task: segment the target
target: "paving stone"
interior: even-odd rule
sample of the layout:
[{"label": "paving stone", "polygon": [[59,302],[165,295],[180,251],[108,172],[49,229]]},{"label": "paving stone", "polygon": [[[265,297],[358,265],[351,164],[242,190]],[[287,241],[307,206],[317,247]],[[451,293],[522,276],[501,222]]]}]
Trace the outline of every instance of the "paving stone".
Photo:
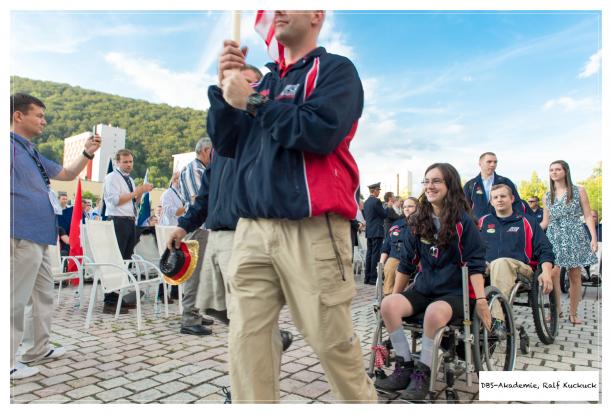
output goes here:
[{"label": "paving stone", "polygon": [[157,389],[149,389],[142,392],[133,395],[129,397],[132,401],[140,403],[146,403],[156,401],[161,398],[168,394],[162,392]]},{"label": "paving stone", "polygon": [[30,394],[24,394],[18,395],[14,397],[11,397],[11,403],[19,403],[21,404],[31,402],[31,401],[38,400],[40,397],[34,394],[28,393]]},{"label": "paving stone", "polygon": [[213,394],[220,391],[220,388],[212,385],[210,384],[203,384],[196,387],[190,389],[189,392],[200,398]]},{"label": "paving stone", "polygon": [[78,399],[104,391],[105,390],[95,385],[89,385],[84,387],[75,389],[66,393],[67,396],[73,399]]},{"label": "paving stone", "polygon": [[66,384],[74,388],[79,388],[92,384],[99,382],[99,379],[95,377],[84,377],[78,379],[66,382]]},{"label": "paving stone", "polygon": [[207,381],[213,378],[221,377],[223,373],[208,369],[199,372],[195,374],[181,378],[181,381],[185,382],[192,385],[196,385]]},{"label": "paving stone", "polygon": [[42,388],[42,386],[34,382],[30,382],[32,383],[26,383],[18,385],[11,387],[10,392],[11,392],[11,396],[17,396],[21,394],[24,394],[29,393],[35,390]]},{"label": "paving stone", "polygon": [[72,390],[72,388],[66,384],[62,383],[47,387],[42,389],[34,390],[34,394],[35,394],[42,398],[50,396],[62,394],[68,391]]},{"label": "paving stone", "polygon": [[125,384],[124,387],[133,391],[138,392],[155,387],[159,385],[159,383],[150,379],[142,379],[142,380]]},{"label": "paving stone", "polygon": [[109,402],[117,400],[128,396],[134,393],[133,392],[125,388],[119,386],[103,392],[96,394],[96,398],[98,398],[104,402]]},{"label": "paving stone", "polygon": [[95,374],[95,376],[103,380],[110,379],[122,376],[126,375],[125,374],[124,372],[116,370],[111,370],[109,371],[103,371]]},{"label": "paving stone", "polygon": [[192,387],[191,386],[191,385],[184,383],[180,381],[172,381],[158,386],[158,387],[155,388],[166,394],[174,394]]},{"label": "paving stone", "polygon": [[60,403],[64,403],[72,401],[73,400],[69,397],[64,395],[50,395],[52,396],[47,396],[39,399],[31,401],[31,403],[39,404]]},{"label": "paving stone", "polygon": [[63,383],[72,380],[74,380],[74,377],[70,375],[66,374],[61,374],[63,375],[54,376],[40,381],[42,385],[49,386],[54,385],[59,383]]},{"label": "paving stone", "polygon": [[315,381],[300,388],[295,390],[294,393],[311,399],[314,399],[330,390],[330,388],[327,382],[319,381]]},{"label": "paving stone", "polygon": [[110,389],[121,386],[125,384],[130,382],[127,378],[123,377],[118,377],[110,379],[103,381],[98,381],[97,385],[106,389]]}]

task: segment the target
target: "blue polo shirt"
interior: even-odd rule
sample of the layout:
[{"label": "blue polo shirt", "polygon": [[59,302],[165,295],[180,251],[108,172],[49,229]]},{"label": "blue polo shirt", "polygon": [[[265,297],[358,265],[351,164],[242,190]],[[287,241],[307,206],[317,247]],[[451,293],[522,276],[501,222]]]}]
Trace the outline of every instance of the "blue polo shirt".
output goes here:
[{"label": "blue polo shirt", "polygon": [[11,219],[10,238],[23,239],[42,244],[53,245],[57,243],[57,218],[49,199],[47,186],[32,157],[37,157],[43,166],[49,178],[54,178],[59,174],[63,167],[41,155],[30,141],[12,132],[10,136],[10,166],[11,182],[10,187]]}]

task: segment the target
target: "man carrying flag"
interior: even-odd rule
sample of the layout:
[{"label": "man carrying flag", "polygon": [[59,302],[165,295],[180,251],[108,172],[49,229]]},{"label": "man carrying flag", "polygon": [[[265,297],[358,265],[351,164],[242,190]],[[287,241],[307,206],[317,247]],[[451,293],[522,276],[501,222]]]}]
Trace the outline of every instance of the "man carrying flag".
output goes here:
[{"label": "man carrying flag", "polygon": [[352,326],[351,303],[355,290],[351,261],[350,221],[356,218],[359,208],[356,196],[359,186],[358,168],[349,150],[363,107],[363,90],[356,68],[347,58],[327,53],[325,49],[317,46],[317,39],[325,17],[324,11],[287,12],[276,10],[271,18],[270,12],[259,12],[256,24],[268,23],[269,27],[257,31],[267,33],[273,31],[276,41],[284,46],[281,55],[254,89],[238,71],[244,66],[244,56],[237,42],[226,40],[219,62],[219,86],[210,86],[208,96],[211,104],[207,122],[208,133],[218,154],[235,159],[235,180],[229,210],[239,217],[229,270],[231,320],[229,336],[230,376],[233,402],[273,402],[279,400],[279,382],[281,355],[281,341],[278,332],[278,316],[283,305],[287,304],[297,327],[318,355],[334,395],[341,401],[374,403],[378,395],[365,372],[359,339]]}]

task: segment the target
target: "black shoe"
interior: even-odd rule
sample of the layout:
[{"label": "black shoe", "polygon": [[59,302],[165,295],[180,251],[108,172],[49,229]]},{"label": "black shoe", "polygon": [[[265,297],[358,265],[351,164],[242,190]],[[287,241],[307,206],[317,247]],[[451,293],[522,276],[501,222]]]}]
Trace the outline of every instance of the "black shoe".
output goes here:
[{"label": "black shoe", "polygon": [[207,325],[209,326],[214,324],[214,320],[209,318],[202,317],[201,321],[201,325],[207,326]]},{"label": "black shoe", "polygon": [[395,369],[391,375],[384,378],[377,378],[375,381],[375,387],[388,391],[397,391],[405,389],[410,382],[410,378],[414,368],[414,361],[404,362],[402,357],[397,356],[396,359]]},{"label": "black shoe", "polygon": [[206,314],[215,318],[226,325],[229,325],[229,320],[227,316],[227,310],[217,311],[219,310],[211,309],[210,308],[205,310]]},{"label": "black shoe", "polygon": [[282,352],[285,352],[291,345],[293,341],[293,335],[288,331],[284,330],[280,330],[280,332],[282,343]]},{"label": "black shoe", "polygon": [[364,284],[371,285],[376,285],[376,281],[366,280],[368,281],[364,281]]},{"label": "black shoe", "polygon": [[212,334],[212,330],[211,329],[201,325],[193,325],[191,326],[182,326],[180,330],[181,335],[182,334],[187,334],[192,335],[203,336]]},{"label": "black shoe", "polygon": [[[117,304],[109,304],[105,303],[103,307],[103,309],[102,313],[107,314],[115,314],[116,310]],[[122,305],[122,306],[119,313],[121,314],[125,314],[129,313],[128,309]]]},{"label": "black shoe", "polygon": [[407,389],[402,392],[398,398],[409,401],[424,401],[428,395],[431,375],[431,371],[429,367],[420,362],[417,362],[410,378],[410,383]]}]

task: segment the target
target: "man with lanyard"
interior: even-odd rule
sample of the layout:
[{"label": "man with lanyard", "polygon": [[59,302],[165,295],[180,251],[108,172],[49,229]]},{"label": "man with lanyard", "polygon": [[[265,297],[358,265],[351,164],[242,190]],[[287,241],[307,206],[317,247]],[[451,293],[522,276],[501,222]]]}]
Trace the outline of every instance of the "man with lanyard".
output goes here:
[{"label": "man with lanyard", "polygon": [[[57,218],[62,212],[56,195],[51,189],[50,179],[65,181],[74,180],[101,145],[100,135],[92,136],[86,141],[82,155],[70,167],[63,167],[41,155],[31,141],[43,133],[46,122],[43,102],[32,96],[20,92],[11,96],[11,130],[10,134],[11,178],[11,224],[10,228],[11,240],[10,276],[11,294],[11,379],[26,378],[37,374],[40,369],[26,365],[44,359],[57,358],[65,354],[65,348],[52,346],[49,340],[53,313],[53,278],[51,272],[51,255],[49,245],[55,245],[58,239]],[[31,347],[22,350],[20,362],[15,361],[19,344],[24,336],[30,338]],[[31,305],[31,316],[24,328],[24,313],[26,304]]]},{"label": "man with lanyard", "polygon": [[179,170],[173,173],[169,188],[161,195],[161,212],[160,225],[169,226],[176,226],[178,223],[178,218],[182,216],[185,213],[184,200],[179,192]]},{"label": "man with lanyard", "polygon": [[[133,166],[133,153],[127,149],[122,149],[116,152],[114,170],[105,177],[103,186],[104,200],[106,207],[106,213],[113,223],[119,249],[124,260],[131,259],[136,241],[135,219],[137,215],[137,206],[143,194],[154,189],[152,184],[146,183],[136,186],[134,181],[130,176]],[[115,313],[118,296],[114,291],[105,295],[103,313]],[[127,308],[134,308],[135,304],[124,299],[122,304],[121,313],[127,313]]]},{"label": "man with lanyard", "polygon": [[[480,218],[479,225],[481,236],[486,246],[486,255],[487,269],[490,275],[491,284],[499,289],[506,297],[510,295],[518,273],[529,279],[533,276],[532,266],[539,263],[542,269],[537,281],[540,285],[544,294],[549,294],[552,290],[552,280],[551,276],[554,263],[553,249],[551,244],[534,216],[513,210],[514,197],[511,188],[505,184],[498,184],[491,187],[491,204],[494,208],[494,213],[488,214]],[[499,333],[505,330],[503,313],[498,302],[491,310],[493,318],[493,331]]]},{"label": "man with lanyard", "polygon": [[267,31],[275,29],[275,40],[284,46],[282,58],[269,65],[270,71],[254,89],[238,71],[244,66],[244,55],[237,42],[226,40],[219,61],[219,84],[208,88],[210,105],[207,128],[218,154],[235,159],[235,180],[229,209],[239,217],[229,270],[231,320],[229,331],[230,380],[234,402],[274,402],[280,399],[279,383],[282,343],[278,333],[278,316],[286,303],[297,327],[317,354],[336,399],[353,403],[377,401],[377,393],[365,372],[359,338],[354,331],[350,310],[355,288],[351,265],[350,220],[356,219],[358,208],[356,196],[359,185],[358,168],[349,150],[363,107],[363,91],[357,71],[349,59],[328,53],[316,43],[325,15],[324,10],[290,11],[276,10],[268,15],[272,21]]},{"label": "man with lanyard", "polygon": [[387,216],[387,212],[384,209],[382,203],[378,197],[380,193],[380,182],[368,186],[370,195],[364,204],[364,210],[363,214],[366,222],[365,233],[367,245],[364,283],[372,285],[376,284],[377,274],[376,275],[377,264],[380,259],[383,242],[385,234],[384,231],[384,220]]},{"label": "man with lanyard", "polygon": [[473,214],[477,219],[494,211],[493,207],[489,204],[491,186],[499,184],[506,184],[511,188],[515,200],[513,204],[513,209],[518,212],[522,212],[523,208],[520,201],[520,197],[513,182],[509,179],[495,173],[498,161],[496,155],[492,152],[484,152],[479,158],[480,174],[467,182],[463,189],[468,201],[471,205]]}]

